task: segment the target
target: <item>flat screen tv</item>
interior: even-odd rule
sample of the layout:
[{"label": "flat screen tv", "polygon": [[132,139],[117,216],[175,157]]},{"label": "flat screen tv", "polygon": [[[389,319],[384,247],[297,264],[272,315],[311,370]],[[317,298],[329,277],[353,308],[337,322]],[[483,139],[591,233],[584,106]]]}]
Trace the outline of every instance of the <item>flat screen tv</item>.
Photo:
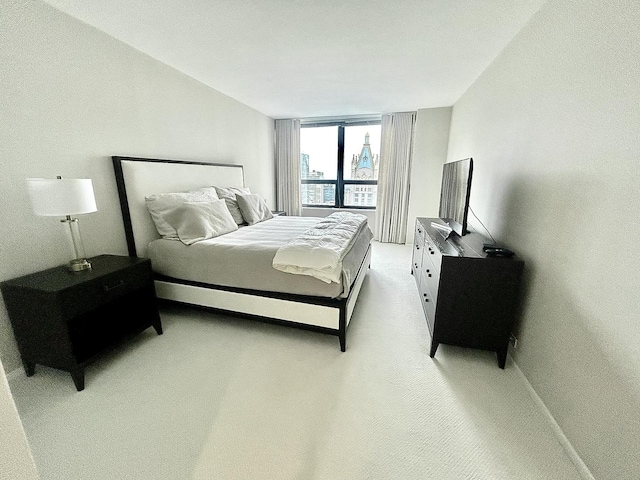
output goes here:
[{"label": "flat screen tv", "polygon": [[439,216],[457,235],[462,236],[467,233],[467,221],[473,166],[473,158],[467,158],[467,159],[451,162],[444,164],[443,169],[439,210]]}]

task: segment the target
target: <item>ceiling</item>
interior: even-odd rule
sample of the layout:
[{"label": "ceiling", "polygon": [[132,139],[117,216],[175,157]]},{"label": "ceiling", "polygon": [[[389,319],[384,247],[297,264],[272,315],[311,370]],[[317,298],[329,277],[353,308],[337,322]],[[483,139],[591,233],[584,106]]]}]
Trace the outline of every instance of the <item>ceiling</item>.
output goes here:
[{"label": "ceiling", "polygon": [[301,118],[375,114],[454,105],[456,101],[547,0],[153,0],[44,0],[52,5],[221,92],[273,118]]}]

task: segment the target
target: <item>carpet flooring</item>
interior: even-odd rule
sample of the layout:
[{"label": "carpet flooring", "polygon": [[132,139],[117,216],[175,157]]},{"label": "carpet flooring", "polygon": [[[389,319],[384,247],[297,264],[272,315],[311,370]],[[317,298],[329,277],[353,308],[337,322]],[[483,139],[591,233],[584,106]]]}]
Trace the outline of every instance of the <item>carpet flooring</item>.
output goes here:
[{"label": "carpet flooring", "polygon": [[19,371],[8,378],[42,480],[99,480],[276,479],[280,480],[441,479],[577,480],[581,478],[509,357],[505,371],[498,368],[494,353],[441,345],[434,360],[428,356],[429,338],[414,280],[410,273],[411,246],[374,243],[371,267],[363,286],[347,336],[347,351],[341,354],[337,337],[217,314],[183,306],[163,306],[161,312],[165,334],[158,337],[152,329],[106,354],[86,369],[86,390],[77,393],[69,374],[39,366],[31,379]]}]

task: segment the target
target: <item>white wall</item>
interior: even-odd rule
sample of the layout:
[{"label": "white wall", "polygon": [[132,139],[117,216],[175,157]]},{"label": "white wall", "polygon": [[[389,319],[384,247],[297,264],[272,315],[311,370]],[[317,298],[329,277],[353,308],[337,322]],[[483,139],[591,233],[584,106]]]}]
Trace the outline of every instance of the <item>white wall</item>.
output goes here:
[{"label": "white wall", "polygon": [[640,472],[640,294],[640,259],[635,252],[640,242],[640,170],[638,156],[640,149],[640,3],[633,0],[606,2],[598,0],[550,0],[455,105],[453,110],[448,161],[472,156],[475,160],[471,202],[476,213],[497,239],[509,245],[526,260],[526,293],[523,316],[518,329],[519,347],[513,352],[517,363],[596,478],[606,479],[637,479]]},{"label": "white wall", "polygon": [[[183,159],[244,164],[247,186],[264,197],[275,208],[275,175],[272,119],[224,95],[39,1],[3,0],[0,4],[0,115],[3,120],[0,132],[2,239],[0,243],[0,281],[64,263],[71,258],[60,223],[56,218],[37,217],[32,213],[25,185],[27,177],[87,177],[93,180],[98,212],[81,216],[80,224],[88,256],[104,253],[127,254],[125,239],[110,155],[124,155]],[[0,355],[7,371],[18,368],[20,361],[3,302],[0,306]]]},{"label": "white wall", "polygon": [[11,394],[4,370],[0,361],[0,467],[0,480],[35,480],[39,478],[17,410]]},{"label": "white wall", "polygon": [[416,217],[438,217],[440,188],[442,172],[442,165],[446,162],[448,145],[450,123],[452,111],[451,106],[442,108],[420,109],[417,113],[414,142],[414,154],[411,168],[409,208],[407,227],[407,243],[413,243],[415,223]]}]

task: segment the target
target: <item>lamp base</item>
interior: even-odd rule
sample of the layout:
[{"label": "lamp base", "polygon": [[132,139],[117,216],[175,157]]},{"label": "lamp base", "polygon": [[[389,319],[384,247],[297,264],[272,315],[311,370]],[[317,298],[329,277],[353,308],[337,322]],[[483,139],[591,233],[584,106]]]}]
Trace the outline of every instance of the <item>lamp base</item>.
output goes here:
[{"label": "lamp base", "polygon": [[71,260],[67,266],[67,270],[73,272],[77,272],[86,270],[90,270],[92,267],[90,262],[86,259],[82,258]]}]

